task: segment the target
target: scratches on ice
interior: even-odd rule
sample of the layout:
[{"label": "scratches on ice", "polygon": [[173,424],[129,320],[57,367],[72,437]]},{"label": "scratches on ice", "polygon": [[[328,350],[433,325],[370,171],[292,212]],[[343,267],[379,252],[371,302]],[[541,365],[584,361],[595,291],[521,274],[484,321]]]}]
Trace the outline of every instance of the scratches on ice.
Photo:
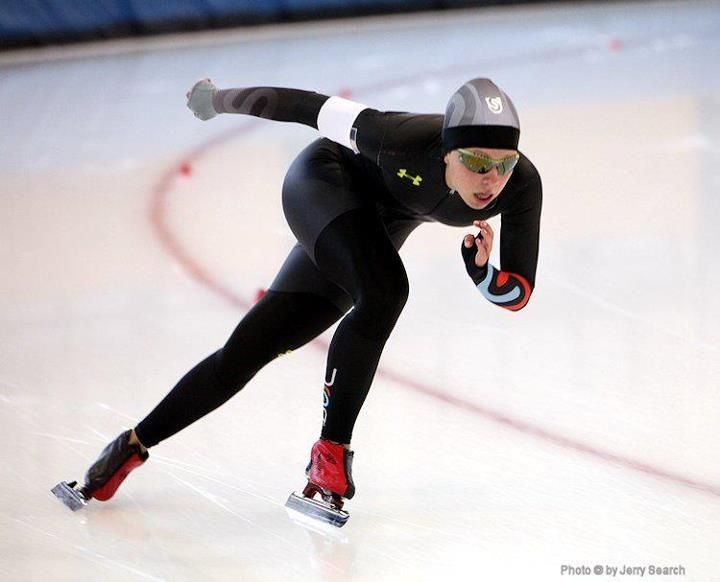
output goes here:
[{"label": "scratches on ice", "polygon": [[[295,551],[298,555],[303,556],[306,551],[303,544],[285,537],[268,528],[261,525],[258,521],[254,521],[248,518],[229,507],[224,501],[217,496],[203,488],[182,478],[170,471],[165,471],[165,473],[177,481],[224,511],[229,514],[252,526],[255,529],[281,542],[287,547]],[[342,573],[342,569],[338,567],[330,561],[321,558],[324,567]],[[203,475],[198,475],[222,484],[233,489],[243,491],[239,488],[229,484]],[[274,501],[264,497],[264,500],[274,502],[272,503],[280,505]],[[257,497],[261,497],[259,496],[245,491],[245,493]]]},{"label": "scratches on ice", "polygon": [[185,480],[171,472],[167,471],[166,474],[204,498],[231,515],[251,525],[256,525],[255,522],[242,515],[230,508],[216,495],[190,482]]},{"label": "scratches on ice", "polygon": [[111,411],[121,417],[131,421],[133,423],[137,422],[137,418],[133,417],[105,403],[97,402],[97,406],[105,410]]},{"label": "scratches on ice", "polygon": [[53,434],[53,433],[34,431],[36,432],[28,432],[29,435],[49,438],[58,441],[78,444],[85,445],[91,445],[87,440],[74,438],[63,435]]},{"label": "scratches on ice", "polygon": [[164,581],[165,578],[158,577],[152,574],[125,563],[121,562],[77,544],[70,542],[56,534],[40,528],[21,519],[15,518],[14,521],[20,525],[36,533],[52,538],[62,545],[71,548],[75,553],[81,557],[110,569],[116,570],[119,568],[147,580]]},{"label": "scratches on ice", "polygon": [[231,483],[226,480],[209,475],[209,470],[200,466],[157,455],[153,455],[154,461],[175,469],[203,478],[214,483],[219,484],[228,488],[270,503],[279,506],[283,504],[269,496],[259,494]]}]

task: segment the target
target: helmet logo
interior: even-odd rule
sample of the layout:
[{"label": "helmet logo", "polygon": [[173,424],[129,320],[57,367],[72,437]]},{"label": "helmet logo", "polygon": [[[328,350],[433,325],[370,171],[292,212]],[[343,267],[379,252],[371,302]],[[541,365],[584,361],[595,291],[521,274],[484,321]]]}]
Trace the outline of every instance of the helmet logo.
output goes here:
[{"label": "helmet logo", "polygon": [[500,97],[491,98],[486,96],[485,100],[488,108],[492,113],[496,114],[500,114],[503,110],[503,106],[502,101]]}]

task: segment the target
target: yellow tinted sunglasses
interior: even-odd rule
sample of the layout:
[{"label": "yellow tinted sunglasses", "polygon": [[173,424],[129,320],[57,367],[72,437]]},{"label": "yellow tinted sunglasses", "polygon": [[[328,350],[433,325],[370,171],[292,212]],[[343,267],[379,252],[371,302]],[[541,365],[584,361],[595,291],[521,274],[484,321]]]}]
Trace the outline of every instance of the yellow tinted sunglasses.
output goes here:
[{"label": "yellow tinted sunglasses", "polygon": [[498,175],[503,175],[512,171],[518,162],[520,156],[517,154],[498,160],[489,157],[483,154],[477,153],[464,149],[458,149],[460,161],[466,168],[475,173],[484,174],[490,172],[493,168],[497,168]]}]

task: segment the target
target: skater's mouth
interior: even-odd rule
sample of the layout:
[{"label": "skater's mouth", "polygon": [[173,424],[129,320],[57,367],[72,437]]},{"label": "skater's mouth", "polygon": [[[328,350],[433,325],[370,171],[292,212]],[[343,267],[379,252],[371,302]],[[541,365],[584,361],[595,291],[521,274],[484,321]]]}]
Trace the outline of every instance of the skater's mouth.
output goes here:
[{"label": "skater's mouth", "polygon": [[480,202],[485,203],[489,201],[493,198],[493,193],[479,193],[477,192],[473,194],[474,198]]}]

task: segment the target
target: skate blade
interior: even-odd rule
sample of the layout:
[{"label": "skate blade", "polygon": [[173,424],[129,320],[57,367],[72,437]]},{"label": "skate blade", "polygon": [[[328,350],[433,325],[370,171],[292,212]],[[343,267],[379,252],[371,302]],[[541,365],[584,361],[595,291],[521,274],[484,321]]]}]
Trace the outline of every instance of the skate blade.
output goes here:
[{"label": "skate blade", "polygon": [[349,518],[349,513],[343,510],[337,509],[332,507],[328,504],[296,493],[292,493],[286,502],[285,507],[304,516],[307,516],[323,523],[331,525],[339,528],[345,525]]},{"label": "skate blade", "polygon": [[75,482],[69,483],[65,481],[59,483],[50,490],[60,501],[74,512],[86,506],[87,505],[87,501],[78,490],[74,489]]}]

